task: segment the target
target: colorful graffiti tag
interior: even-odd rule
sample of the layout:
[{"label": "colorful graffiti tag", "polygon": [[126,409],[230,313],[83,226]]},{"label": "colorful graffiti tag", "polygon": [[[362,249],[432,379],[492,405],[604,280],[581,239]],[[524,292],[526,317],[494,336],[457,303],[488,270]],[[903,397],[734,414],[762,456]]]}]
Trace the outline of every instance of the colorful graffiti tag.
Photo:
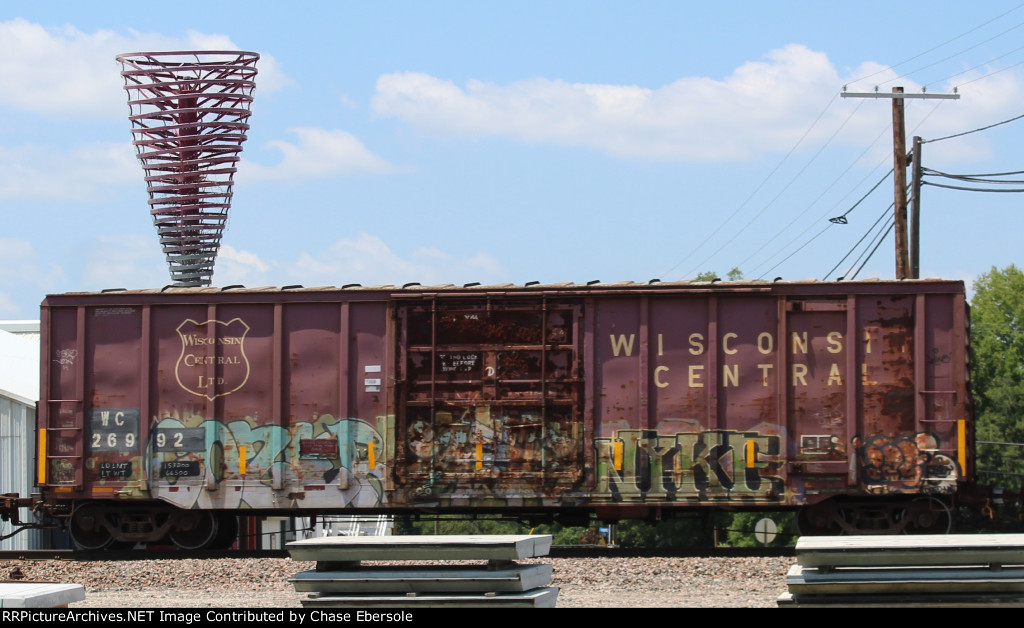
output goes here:
[{"label": "colorful graffiti tag", "polygon": [[857,458],[858,476],[863,488],[884,486],[887,492],[916,492],[924,489],[931,493],[953,493],[956,488],[959,467],[954,459],[940,452],[940,441],[936,436],[926,433],[909,433],[894,438],[886,435],[874,435],[853,438],[853,443]]},{"label": "colorful graffiti tag", "polygon": [[[387,417],[379,417],[377,427],[359,419],[339,419],[326,414],[310,422],[298,422],[286,427],[275,425],[259,425],[251,418],[226,422],[194,416],[183,418],[164,417],[152,425],[143,455],[132,457],[127,466],[145,473],[124,473],[124,477],[110,478],[136,488],[137,497],[147,496],[163,500],[183,508],[318,508],[373,507],[385,502],[383,475],[387,465],[382,426],[387,424]],[[86,466],[97,473],[101,464],[90,458]]]},{"label": "colorful graffiti tag", "polygon": [[661,434],[654,430],[616,430],[613,437],[595,438],[597,483],[594,494],[595,500],[622,501],[676,501],[686,499],[740,498],[780,501],[784,494],[784,480],[778,475],[783,463],[780,458],[780,436],[725,430]]}]

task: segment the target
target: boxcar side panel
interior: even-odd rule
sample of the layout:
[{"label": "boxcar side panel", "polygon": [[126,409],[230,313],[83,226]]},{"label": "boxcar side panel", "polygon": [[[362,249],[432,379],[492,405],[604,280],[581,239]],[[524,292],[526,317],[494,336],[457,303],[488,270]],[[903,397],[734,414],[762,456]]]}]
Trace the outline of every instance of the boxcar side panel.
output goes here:
[{"label": "boxcar side panel", "polygon": [[777,333],[776,298],[747,295],[723,298],[697,293],[692,296],[665,295],[597,300],[594,378],[600,423],[594,426],[598,481],[593,495],[594,501],[678,504],[737,502],[779,503],[783,496],[782,459],[785,427],[778,419],[777,353],[774,344]]},{"label": "boxcar side panel", "polygon": [[710,289],[670,288],[512,291],[404,294],[389,290],[138,293],[57,296],[44,309],[44,391],[39,420],[47,444],[41,484],[57,499],[160,500],[187,510],[321,511],[345,508],[535,509],[596,508],[786,507],[814,504],[830,497],[951,494],[961,479],[973,477],[973,462],[965,446],[971,433],[965,295],[953,283],[749,286]]}]

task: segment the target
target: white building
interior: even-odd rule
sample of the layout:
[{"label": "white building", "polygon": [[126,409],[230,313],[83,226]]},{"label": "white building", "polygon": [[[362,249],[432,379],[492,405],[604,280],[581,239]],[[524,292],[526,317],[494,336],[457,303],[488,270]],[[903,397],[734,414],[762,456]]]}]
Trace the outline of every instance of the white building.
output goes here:
[{"label": "white building", "polygon": [[[17,493],[22,496],[28,496],[34,488],[35,474],[35,448],[36,404],[39,394],[40,360],[39,321],[0,321],[0,493]],[[48,548],[47,534],[38,530],[26,530],[0,542],[1,550]],[[14,531],[10,522],[0,522],[0,538]],[[31,521],[31,512],[23,508],[19,515],[23,521]]]}]

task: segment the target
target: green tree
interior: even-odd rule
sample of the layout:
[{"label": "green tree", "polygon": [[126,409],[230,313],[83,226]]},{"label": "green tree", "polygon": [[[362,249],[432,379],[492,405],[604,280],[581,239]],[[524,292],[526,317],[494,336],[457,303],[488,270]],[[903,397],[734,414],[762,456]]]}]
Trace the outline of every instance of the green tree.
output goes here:
[{"label": "green tree", "polygon": [[396,521],[397,531],[402,534],[421,535],[431,535],[436,533],[442,535],[525,534],[524,526],[516,522],[494,517],[467,518],[455,515],[440,515],[436,518],[412,521],[407,517],[403,517]]},{"label": "green tree", "polygon": [[[702,271],[696,276],[695,281],[699,281],[706,282],[720,279],[719,275],[714,271]],[[738,267],[734,267],[726,274],[728,281],[738,281],[743,279],[743,273]]]},{"label": "green tree", "polygon": [[[1012,265],[1001,270],[994,268],[981,276],[973,283],[974,295],[971,302],[972,391],[975,403],[977,424],[977,440],[1006,443],[1024,443],[1024,272]],[[978,460],[981,469],[1024,474],[1024,458],[1019,447],[980,445]],[[1005,476],[999,482],[1016,488],[1020,486],[1020,479]]]},{"label": "green tree", "polygon": [[775,539],[768,546],[775,547],[790,546],[794,545],[798,536],[796,532],[795,515],[791,512],[740,512],[733,515],[726,535],[727,543],[730,547],[741,548],[761,547],[762,545],[756,538],[755,534],[757,522],[764,518],[770,518],[775,522],[777,531]]}]

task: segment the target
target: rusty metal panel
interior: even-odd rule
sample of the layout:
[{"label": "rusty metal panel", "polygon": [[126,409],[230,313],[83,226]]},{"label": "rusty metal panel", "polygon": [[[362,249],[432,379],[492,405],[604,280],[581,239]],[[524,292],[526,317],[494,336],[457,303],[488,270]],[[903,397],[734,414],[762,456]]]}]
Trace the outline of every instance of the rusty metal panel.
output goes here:
[{"label": "rusty metal panel", "polygon": [[449,505],[492,502],[496,505],[555,496],[576,485],[582,476],[583,429],[579,372],[579,304],[568,301],[439,299],[400,307],[398,314],[402,333],[398,401],[398,432],[403,441],[399,473],[407,481],[406,497],[417,503],[436,502]]},{"label": "rusty metal panel", "polygon": [[966,381],[967,365],[963,359],[964,331],[955,329],[956,301],[954,295],[887,295],[873,298],[861,298],[858,304],[858,326],[863,334],[860,344],[860,431],[852,444],[856,447],[859,487],[870,493],[916,492],[952,493],[958,476],[956,444],[957,418],[962,418],[967,403],[965,391],[953,380]]}]

